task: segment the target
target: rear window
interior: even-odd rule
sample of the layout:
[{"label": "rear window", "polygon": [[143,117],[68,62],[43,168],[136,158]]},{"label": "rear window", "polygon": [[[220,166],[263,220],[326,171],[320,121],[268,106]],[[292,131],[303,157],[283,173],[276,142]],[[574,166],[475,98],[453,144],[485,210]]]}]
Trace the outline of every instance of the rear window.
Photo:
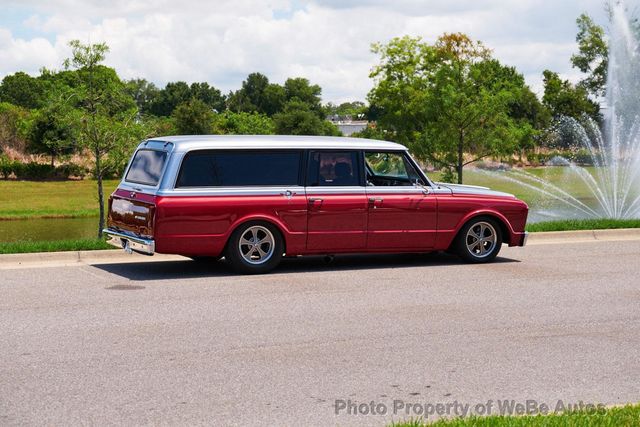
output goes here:
[{"label": "rear window", "polygon": [[167,154],[165,151],[151,150],[138,150],[135,155],[125,178],[126,182],[136,183],[146,185],[156,186],[160,179],[166,159]]},{"label": "rear window", "polygon": [[241,152],[207,151],[195,151],[187,154],[183,161],[177,182],[176,187],[205,187],[228,186],[259,186],[298,185],[300,165],[301,151]]}]

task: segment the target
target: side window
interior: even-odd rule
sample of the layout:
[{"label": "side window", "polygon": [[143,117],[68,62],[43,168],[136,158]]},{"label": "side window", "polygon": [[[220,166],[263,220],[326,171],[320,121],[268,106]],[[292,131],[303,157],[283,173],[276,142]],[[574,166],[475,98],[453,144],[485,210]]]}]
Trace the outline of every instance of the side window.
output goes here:
[{"label": "side window", "polygon": [[307,186],[360,186],[360,176],[358,156],[358,152],[354,151],[314,151],[310,152],[307,181]]},{"label": "side window", "polygon": [[365,160],[367,185],[374,186],[410,186],[417,181],[422,183],[422,179],[413,166],[406,158],[402,152],[365,152]]},{"label": "side window", "polygon": [[229,186],[265,186],[298,185],[301,153],[293,151],[248,152],[232,151],[218,151],[202,150],[188,153],[183,161],[175,187],[206,187]]}]

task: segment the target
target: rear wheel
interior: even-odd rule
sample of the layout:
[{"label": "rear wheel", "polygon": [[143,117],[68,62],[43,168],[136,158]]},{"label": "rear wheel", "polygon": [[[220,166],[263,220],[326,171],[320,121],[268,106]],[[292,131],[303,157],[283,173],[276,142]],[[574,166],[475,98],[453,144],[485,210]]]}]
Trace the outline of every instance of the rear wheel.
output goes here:
[{"label": "rear wheel", "polygon": [[464,225],[456,238],[455,248],[457,252],[465,261],[473,263],[482,263],[489,262],[495,259],[499,252],[502,244],[502,240],[501,229],[494,219],[486,217],[479,217],[471,220]]},{"label": "rear wheel", "polygon": [[275,227],[270,224],[262,222],[249,222],[240,226],[234,231],[229,239],[225,253],[225,257],[232,269],[238,272],[246,274],[257,274],[269,272],[278,265],[282,257],[284,246],[283,239],[280,233]]}]

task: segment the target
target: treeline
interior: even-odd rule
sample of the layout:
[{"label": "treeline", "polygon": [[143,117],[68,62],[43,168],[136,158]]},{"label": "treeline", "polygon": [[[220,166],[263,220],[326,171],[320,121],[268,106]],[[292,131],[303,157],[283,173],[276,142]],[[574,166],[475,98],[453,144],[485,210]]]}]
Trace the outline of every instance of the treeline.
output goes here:
[{"label": "treeline", "polygon": [[408,36],[372,46],[380,59],[370,74],[374,84],[365,102],[358,101],[336,105],[322,103],[320,87],[304,78],[289,78],[282,84],[272,82],[262,73],[250,73],[237,90],[225,94],[208,82],[170,82],[161,88],[144,79],[121,80],[115,70],[101,64],[109,48],[105,44],[84,45],[76,41],[71,43],[73,54],[60,71],[44,70],[36,77],[20,72],[4,77],[0,86],[0,153],[34,153],[49,156],[53,176],[64,174],[55,170],[56,164],[67,164],[70,155],[79,153],[87,159],[91,174],[97,178],[119,175],[137,141],[147,137],[172,134],[260,134],[339,135],[339,131],[327,118],[348,117],[370,121],[370,126],[357,136],[391,140],[407,145],[418,158],[446,172],[445,179],[462,181],[464,165],[486,158],[500,158],[512,161],[533,161],[546,158],[540,151],[567,153],[577,147],[578,132],[566,123],[599,123],[600,117],[598,98],[604,92],[607,64],[607,47],[603,29],[585,15],[577,19],[579,51],[571,58],[572,65],[584,73],[586,79],[575,85],[549,70],[544,71],[544,93],[540,99],[526,84],[523,76],[514,68],[501,64],[487,47],[463,34],[445,34],[431,44]]}]

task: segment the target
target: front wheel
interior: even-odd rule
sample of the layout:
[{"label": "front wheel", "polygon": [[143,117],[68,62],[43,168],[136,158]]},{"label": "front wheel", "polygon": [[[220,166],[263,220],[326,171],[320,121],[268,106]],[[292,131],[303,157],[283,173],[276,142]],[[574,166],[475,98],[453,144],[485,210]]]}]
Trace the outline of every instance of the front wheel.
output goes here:
[{"label": "front wheel", "polygon": [[501,230],[497,223],[493,219],[485,217],[479,217],[471,220],[464,225],[457,236],[455,245],[456,251],[465,261],[473,263],[484,263],[489,262],[495,259],[499,252],[502,244],[502,239]]},{"label": "front wheel", "polygon": [[282,257],[284,246],[283,239],[279,231],[275,227],[270,224],[262,222],[249,222],[238,227],[230,236],[225,253],[225,258],[233,270],[246,274],[257,274],[269,272],[278,265]]}]

